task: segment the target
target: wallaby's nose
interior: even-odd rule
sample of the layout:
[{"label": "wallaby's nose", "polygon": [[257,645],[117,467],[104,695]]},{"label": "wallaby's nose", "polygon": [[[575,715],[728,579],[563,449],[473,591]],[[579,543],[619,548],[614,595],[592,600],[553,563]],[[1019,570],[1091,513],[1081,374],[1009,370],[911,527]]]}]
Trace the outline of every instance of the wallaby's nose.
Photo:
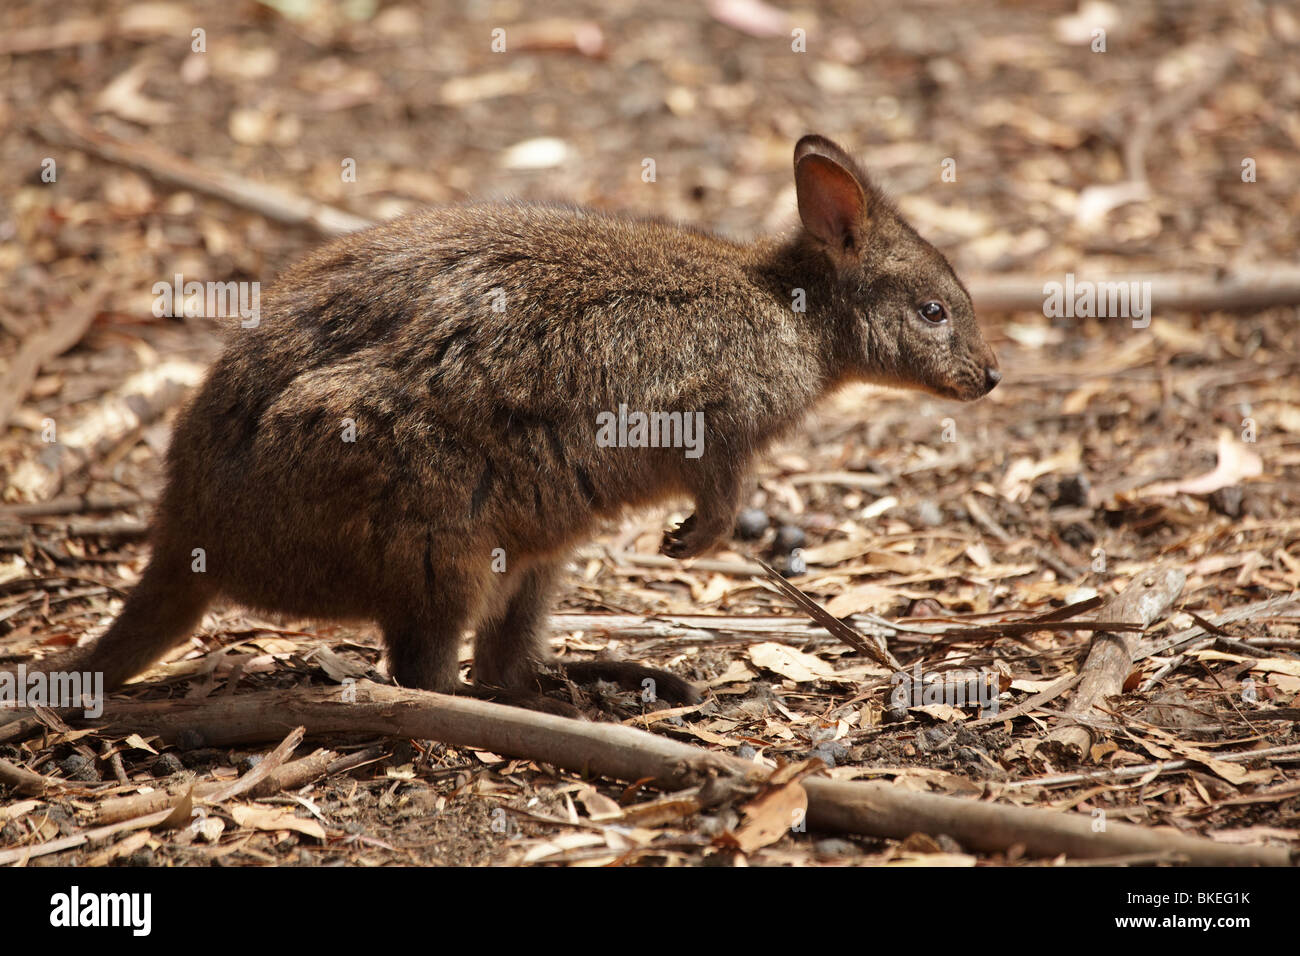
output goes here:
[{"label": "wallaby's nose", "polygon": [[1002,374],[998,368],[990,366],[985,368],[985,376],[986,392],[991,390],[1002,380]]}]

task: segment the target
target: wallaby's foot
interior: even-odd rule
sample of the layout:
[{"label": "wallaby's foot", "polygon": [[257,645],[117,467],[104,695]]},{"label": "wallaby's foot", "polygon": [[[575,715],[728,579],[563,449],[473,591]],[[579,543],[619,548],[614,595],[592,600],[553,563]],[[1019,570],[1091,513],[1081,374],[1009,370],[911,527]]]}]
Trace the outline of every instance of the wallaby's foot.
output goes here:
[{"label": "wallaby's foot", "polygon": [[675,705],[697,704],[702,698],[694,685],[669,672],[630,662],[601,660],[586,662],[568,662],[561,664],[553,662],[551,666],[558,667],[567,678],[578,684],[589,684],[598,681],[607,681],[618,684],[626,690],[641,693],[645,701],[662,700]]},{"label": "wallaby's foot", "polygon": [[681,559],[699,556],[712,548],[723,535],[718,528],[697,520],[697,515],[693,513],[678,526],[665,532],[659,549],[661,554],[671,557]]}]

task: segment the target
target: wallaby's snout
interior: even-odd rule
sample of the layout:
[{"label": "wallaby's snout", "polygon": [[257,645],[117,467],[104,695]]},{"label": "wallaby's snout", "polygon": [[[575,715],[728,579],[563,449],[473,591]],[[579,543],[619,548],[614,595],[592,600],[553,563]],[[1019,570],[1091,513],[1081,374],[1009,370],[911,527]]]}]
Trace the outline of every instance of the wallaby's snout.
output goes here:
[{"label": "wallaby's snout", "polygon": [[989,353],[989,363],[985,367],[984,373],[985,377],[985,395],[998,385],[1002,378],[1002,374],[999,369],[996,356],[990,348]]}]

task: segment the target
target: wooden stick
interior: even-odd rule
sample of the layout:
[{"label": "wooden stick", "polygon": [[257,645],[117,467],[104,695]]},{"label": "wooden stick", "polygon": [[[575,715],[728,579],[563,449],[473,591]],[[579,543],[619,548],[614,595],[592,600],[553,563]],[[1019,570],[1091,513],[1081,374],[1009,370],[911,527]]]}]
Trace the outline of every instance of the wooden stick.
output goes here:
[{"label": "wooden stick", "polygon": [[57,790],[67,786],[69,782],[54,778],[49,778],[17,766],[6,759],[0,758],[0,783],[11,787],[21,793],[34,794],[41,794],[48,790]]},{"label": "wooden stick", "polygon": [[166,821],[172,814],[172,809],[165,809],[152,814],[124,821],[107,826],[87,830],[34,846],[26,846],[0,851],[0,865],[8,865],[14,863],[24,863],[31,858],[59,852],[89,843],[93,843],[105,840],[121,832],[153,827]]},{"label": "wooden stick", "polygon": [[[580,721],[472,699],[405,690],[359,680],[356,704],[339,703],[337,688],[311,688],[199,700],[110,703],[103,718],[88,723],[114,733],[135,732],[173,738],[184,730],[197,732],[208,745],[226,746],[271,738],[298,724],[314,735],[365,733],[441,741],[453,746],[472,747],[626,781],[647,781],[669,790],[702,784],[710,777],[729,776],[761,784],[771,772],[764,766],[726,754],[714,753],[622,725]],[[814,826],[896,839],[918,832],[947,834],[971,849],[998,852],[1020,843],[1031,855],[1097,857],[1169,852],[1201,865],[1288,865],[1292,857],[1285,847],[1239,846],[1116,822],[1095,833],[1091,816],[1001,805],[948,796],[914,793],[879,782],[844,782],[809,777],[803,783],[809,797],[809,820]]]},{"label": "wooden stick", "polygon": [[[289,762],[274,770],[263,780],[250,788],[249,793],[256,798],[271,796],[285,789],[296,789],[324,774],[339,755],[331,751],[322,749],[307,757]],[[97,824],[103,825],[157,812],[162,809],[171,807],[190,788],[186,785],[179,788],[104,800],[92,811],[91,819]],[[210,781],[197,784],[193,789],[194,798],[207,802],[212,796],[228,786],[225,782]]]},{"label": "wooden stick", "polygon": [[[1106,698],[1120,693],[1124,683],[1133,668],[1137,637],[1120,632],[1098,631],[1093,636],[1088,655],[1080,671],[1081,681],[1066,710],[1066,714],[1084,717],[1091,715],[1095,705]],[[1151,572],[1134,578],[1125,590],[1098,612],[1098,621],[1139,623],[1146,628],[1167,609],[1181,594],[1187,575],[1179,569],[1159,568]],[[1048,739],[1086,755],[1094,739],[1092,731],[1081,722],[1057,727]]]},{"label": "wooden stick", "polygon": [[852,628],[830,614],[801,590],[785,580],[783,576],[766,562],[759,561],[766,576],[773,585],[833,636],[859,651],[877,663],[895,672],[901,670],[901,665],[885,647],[877,647]]},{"label": "wooden stick", "polygon": [[[1029,787],[1042,787],[1069,786],[1088,783],[1110,783],[1126,779],[1144,777],[1148,775],[1160,775],[1198,765],[1198,760],[1179,758],[1170,760],[1066,774],[1061,774],[1013,781],[1004,785],[1009,789],[1019,789]],[[1300,753],[1300,745],[1286,745],[1277,747],[1216,755],[1217,760],[1232,762],[1270,758]]]},{"label": "wooden stick", "polygon": [[106,160],[143,171],[159,181],[205,194],[256,212],[272,220],[292,225],[307,226],[326,236],[336,236],[370,227],[374,221],[272,186],[251,182],[236,174],[204,168],[179,155],[145,142],[131,142],[100,131],[57,101],[49,110],[63,128],[40,128],[35,131],[49,142],[77,149]]},{"label": "wooden stick", "polygon": [[0,520],[8,518],[23,519],[102,511],[114,511],[128,508],[143,503],[145,499],[138,495],[123,495],[114,497],[87,495],[67,495],[45,501],[20,503],[0,508]]},{"label": "wooden stick", "polygon": [[[1151,282],[1150,303],[1156,312],[1211,310],[1243,311],[1282,305],[1300,304],[1300,267],[1279,263],[1262,271],[1217,277],[1188,274],[1132,274],[1108,276],[1086,276],[1097,282]],[[1043,291],[1046,281],[1060,281],[1060,276],[996,275],[974,276],[967,283],[977,310],[1004,312],[1022,311],[1042,313],[1047,296]]]}]

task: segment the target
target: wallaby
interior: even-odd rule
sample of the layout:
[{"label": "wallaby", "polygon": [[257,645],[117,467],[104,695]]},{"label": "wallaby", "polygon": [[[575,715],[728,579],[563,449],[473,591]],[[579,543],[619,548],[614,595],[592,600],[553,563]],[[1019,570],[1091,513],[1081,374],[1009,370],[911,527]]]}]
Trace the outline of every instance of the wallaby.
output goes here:
[{"label": "wallaby", "polygon": [[[123,683],[187,636],[211,601],[221,596],[260,610],[326,619],[368,619],[381,626],[391,674],[402,685],[436,691],[526,696],[534,691],[545,648],[550,598],[566,555],[606,518],[674,496],[692,496],[695,512],[663,537],[661,553],[680,559],[703,554],[730,534],[754,458],[829,392],[853,380],[908,387],[963,401],[980,398],[1000,381],[996,358],[980,334],[969,295],[943,255],[913,230],[840,146],[811,134],[795,145],[794,170],[802,229],[792,236],[739,244],[693,229],[577,208],[521,203],[474,204],[423,211],[332,241],[289,269],[264,301],[260,325],[238,331],[176,423],[152,534],[152,559],[116,621],[94,645],[41,664],[41,670],[101,671],[108,689]],[[677,702],[698,700],[694,686],[676,676],[630,663],[596,661],[567,666],[572,680],[613,679],[637,688],[649,677],[659,698]],[[458,678],[458,642],[469,627],[476,630],[472,688]],[[691,447],[681,447],[688,425],[702,422]]]}]

